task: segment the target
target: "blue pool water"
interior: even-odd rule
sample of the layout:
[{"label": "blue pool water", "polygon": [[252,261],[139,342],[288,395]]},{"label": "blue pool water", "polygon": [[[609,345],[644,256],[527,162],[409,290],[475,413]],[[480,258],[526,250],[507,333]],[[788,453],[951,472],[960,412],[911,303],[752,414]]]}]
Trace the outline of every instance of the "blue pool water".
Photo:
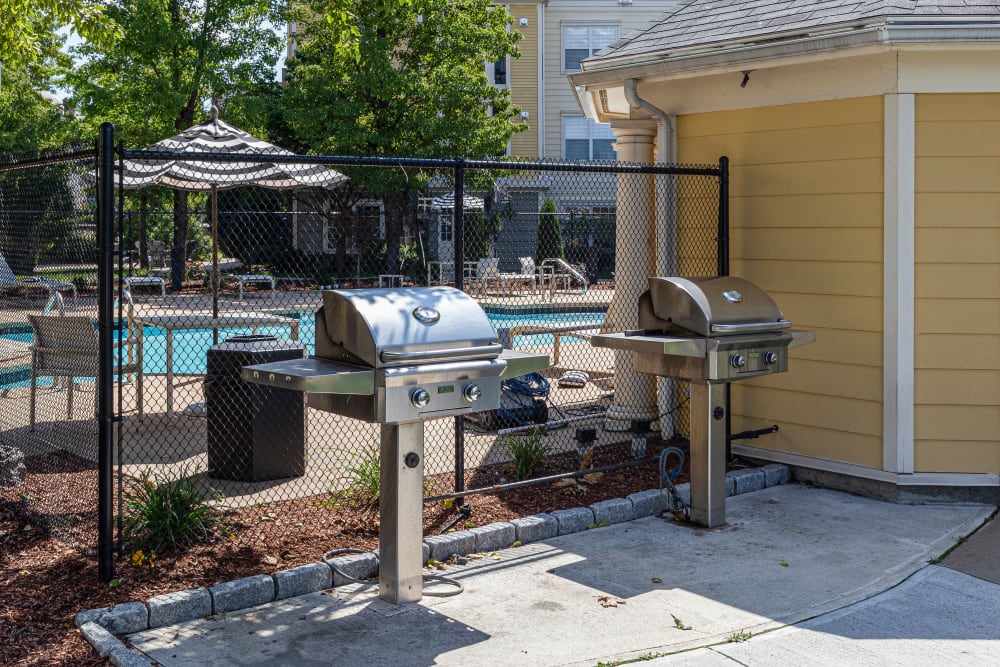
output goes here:
[{"label": "blue pool water", "polygon": [[[488,315],[495,329],[525,326],[544,328],[597,325],[604,321],[604,312],[568,312],[564,313],[532,313],[500,314],[492,313]],[[176,331],[173,337],[173,369],[176,374],[204,374],[206,362],[206,351],[212,344],[212,331],[208,329]],[[144,373],[161,374],[166,372],[166,336],[164,331],[153,327],[146,327],[144,331],[143,360]],[[308,353],[312,355],[315,330],[313,313],[280,313],[287,316],[300,318],[299,340],[307,345]],[[554,342],[551,334],[516,336],[514,343],[514,349],[540,345],[550,345]],[[19,369],[20,376],[5,377],[0,374],[0,387],[26,386],[27,369]],[[258,334],[289,338],[289,326],[258,327]],[[219,331],[220,342],[232,336],[252,334],[252,329],[236,327]],[[2,337],[31,343],[34,335],[30,331],[22,333],[7,333]],[[562,343],[569,344],[580,341],[572,338],[564,338]]]}]

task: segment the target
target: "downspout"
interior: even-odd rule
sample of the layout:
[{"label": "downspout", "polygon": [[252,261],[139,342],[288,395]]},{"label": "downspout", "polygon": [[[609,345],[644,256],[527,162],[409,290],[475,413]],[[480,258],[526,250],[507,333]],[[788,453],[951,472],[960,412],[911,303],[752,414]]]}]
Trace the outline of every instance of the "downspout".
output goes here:
[{"label": "downspout", "polygon": [[[655,180],[655,229],[656,235],[655,272],[661,276],[672,276],[678,274],[676,207],[676,176],[656,175]],[[656,161],[659,165],[676,163],[676,117],[638,96],[636,79],[626,79],[624,89],[625,98],[630,106],[641,110],[657,121]],[[679,423],[679,412],[672,409],[678,402],[676,383],[671,379],[660,378],[657,403],[660,415],[671,415],[660,420],[659,429],[664,439],[678,432]]]}]

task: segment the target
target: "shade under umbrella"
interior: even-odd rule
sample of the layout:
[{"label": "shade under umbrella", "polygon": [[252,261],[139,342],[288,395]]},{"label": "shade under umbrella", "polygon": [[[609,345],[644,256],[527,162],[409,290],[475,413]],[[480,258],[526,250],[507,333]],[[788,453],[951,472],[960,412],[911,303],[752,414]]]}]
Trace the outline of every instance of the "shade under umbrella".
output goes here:
[{"label": "shade under umbrella", "polygon": [[272,162],[268,157],[296,155],[291,152],[254,137],[248,133],[218,119],[217,109],[213,106],[210,121],[193,126],[175,136],[150,145],[146,150],[192,154],[224,153],[248,156],[248,161],[196,159],[125,159],[121,177],[122,187],[136,189],[154,185],[185,191],[212,191],[212,212],[211,216],[213,316],[218,316],[218,190],[249,185],[278,189],[309,187],[334,188],[348,180],[344,174],[322,165],[299,162]]}]

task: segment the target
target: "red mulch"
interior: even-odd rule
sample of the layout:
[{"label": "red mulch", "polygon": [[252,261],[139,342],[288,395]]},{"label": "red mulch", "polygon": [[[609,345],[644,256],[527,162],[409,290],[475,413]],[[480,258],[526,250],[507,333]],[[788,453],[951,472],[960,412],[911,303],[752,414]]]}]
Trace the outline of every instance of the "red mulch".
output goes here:
[{"label": "red mulch", "polygon": [[[325,551],[345,547],[374,549],[378,541],[378,513],[329,507],[328,498],[312,497],[227,512],[229,534],[178,553],[158,553],[154,567],[134,567],[127,557],[117,561],[118,584],[112,588],[98,580],[96,561],[9,510],[0,509],[0,665],[105,665],[72,624],[77,611],[149,598],[167,592],[211,585],[254,574],[269,573],[320,560]],[[576,490],[554,489],[549,485],[521,488],[503,493],[468,496],[472,516],[456,525],[458,529],[586,504],[658,486],[656,469],[651,464],[608,472],[597,484]],[[61,517],[74,527],[74,534],[96,535],[96,473],[62,455],[58,500],[75,499],[74,505]],[[38,468],[51,470],[55,461],[51,458],[41,463],[29,461],[28,475],[22,488],[29,504],[46,503],[45,484],[51,489],[53,479],[43,480]],[[442,501],[424,505],[424,534],[436,534],[457,514]],[[502,465],[468,473],[467,489],[486,487],[512,477],[509,467]],[[595,457],[595,467],[628,459],[628,444],[605,447]],[[567,460],[547,460],[541,475],[567,470],[569,456],[575,465],[575,454],[566,454]],[[429,480],[429,489],[452,489],[452,475]],[[650,454],[664,445],[650,442]],[[676,481],[686,481],[686,469]]]}]

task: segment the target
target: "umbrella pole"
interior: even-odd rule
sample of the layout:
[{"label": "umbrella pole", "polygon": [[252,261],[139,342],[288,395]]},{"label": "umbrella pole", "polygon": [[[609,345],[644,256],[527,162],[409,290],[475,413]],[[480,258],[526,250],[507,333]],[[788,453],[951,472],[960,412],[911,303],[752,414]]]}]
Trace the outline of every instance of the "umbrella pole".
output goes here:
[{"label": "umbrella pole", "polygon": [[[211,231],[212,253],[212,271],[211,278],[213,309],[213,319],[217,319],[219,315],[219,299],[218,246],[218,186],[213,184],[211,191]],[[218,344],[218,327],[212,327],[213,335],[213,344]]]}]

